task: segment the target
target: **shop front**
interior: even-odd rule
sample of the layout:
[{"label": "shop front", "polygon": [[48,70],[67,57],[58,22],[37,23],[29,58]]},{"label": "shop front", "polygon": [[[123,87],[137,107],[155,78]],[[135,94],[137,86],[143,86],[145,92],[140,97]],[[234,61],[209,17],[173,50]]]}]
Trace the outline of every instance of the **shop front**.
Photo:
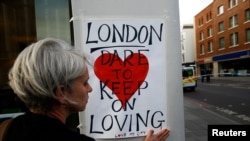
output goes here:
[{"label": "shop front", "polygon": [[213,57],[213,61],[216,62],[218,62],[218,66],[219,76],[249,76],[250,74],[250,67],[249,63],[250,59],[250,50],[246,50],[248,51],[235,52],[235,53],[221,55]]}]

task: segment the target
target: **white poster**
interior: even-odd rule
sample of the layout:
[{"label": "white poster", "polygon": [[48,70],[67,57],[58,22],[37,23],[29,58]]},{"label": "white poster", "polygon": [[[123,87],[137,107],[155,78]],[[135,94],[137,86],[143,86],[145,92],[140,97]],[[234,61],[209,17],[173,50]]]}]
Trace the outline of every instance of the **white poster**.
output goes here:
[{"label": "white poster", "polygon": [[85,124],[87,129],[86,134],[95,138],[123,138],[145,136],[150,129],[157,131],[166,127],[167,108],[166,97],[167,93],[166,76],[166,61],[165,24],[163,19],[129,19],[125,20],[109,19],[90,19],[83,22],[83,47],[85,52],[92,57],[93,64],[89,68],[90,77],[89,84],[93,87],[93,91],[89,95],[89,99],[87,107],[84,112],[85,118],[79,120]]}]

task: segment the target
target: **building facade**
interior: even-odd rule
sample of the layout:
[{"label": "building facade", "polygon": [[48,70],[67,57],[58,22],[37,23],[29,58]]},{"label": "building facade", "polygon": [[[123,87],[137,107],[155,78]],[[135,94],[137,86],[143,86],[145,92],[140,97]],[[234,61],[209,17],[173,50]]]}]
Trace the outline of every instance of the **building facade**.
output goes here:
[{"label": "building facade", "polygon": [[11,89],[8,84],[8,73],[14,62],[17,56],[25,47],[34,42],[45,37],[51,37],[60,38],[66,41],[70,44],[74,44],[72,25],[69,21],[72,16],[71,11],[71,0],[7,0],[0,0],[0,34],[1,32],[0,41],[0,82],[0,114],[10,113],[24,111],[16,100],[16,96]]},{"label": "building facade", "polygon": [[52,37],[61,38],[68,42],[72,44],[73,39],[72,35],[71,24],[69,21],[71,16],[71,6],[69,0],[55,0],[51,1],[45,0],[0,0],[0,34],[1,32],[0,41],[1,47],[0,56],[0,63],[1,67],[0,72],[0,89],[8,87],[8,72],[18,54],[28,45],[36,41],[45,37]]},{"label": "building facade", "polygon": [[182,59],[181,57],[182,61],[182,64],[186,66],[195,65],[196,55],[195,48],[194,27],[192,24],[185,24],[182,29],[181,36],[181,47]]},{"label": "building facade", "polygon": [[249,76],[250,72],[250,64],[249,66],[250,58],[250,0],[215,0],[195,16],[196,55],[196,59],[199,74],[201,70],[206,70],[211,69],[214,76]]}]

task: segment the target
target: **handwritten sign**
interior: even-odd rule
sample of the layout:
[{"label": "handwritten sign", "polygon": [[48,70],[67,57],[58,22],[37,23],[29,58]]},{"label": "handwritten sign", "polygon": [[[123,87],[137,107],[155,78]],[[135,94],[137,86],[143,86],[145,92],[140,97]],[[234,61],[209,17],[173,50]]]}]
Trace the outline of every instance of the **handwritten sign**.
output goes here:
[{"label": "handwritten sign", "polygon": [[89,67],[90,71],[90,79],[89,83],[93,87],[93,91],[89,95],[89,101],[85,113],[85,117],[82,122],[87,123],[87,134],[95,138],[122,138],[142,136],[146,135],[149,129],[159,130],[166,126],[166,104],[167,87],[166,82],[166,69],[167,71],[166,60],[165,26],[164,20],[160,19],[138,19],[140,20],[131,19],[129,20],[85,20],[83,23],[84,51],[92,57],[94,65]]}]

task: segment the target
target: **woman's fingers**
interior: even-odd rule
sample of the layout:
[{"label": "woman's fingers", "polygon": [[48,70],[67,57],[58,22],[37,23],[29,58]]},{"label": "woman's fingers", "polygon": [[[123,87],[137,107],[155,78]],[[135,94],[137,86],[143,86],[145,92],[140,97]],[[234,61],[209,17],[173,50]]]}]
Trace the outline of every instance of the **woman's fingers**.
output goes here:
[{"label": "woman's fingers", "polygon": [[151,141],[151,139],[153,136],[154,130],[151,129],[151,131],[150,129],[144,141]]},{"label": "woman's fingers", "polygon": [[167,140],[166,139],[169,135],[169,130],[168,129],[164,129],[162,130],[157,133],[159,135],[157,135],[159,140],[163,141]]},{"label": "woman's fingers", "polygon": [[154,130],[150,130],[147,135],[144,141],[165,141],[169,135],[169,130],[167,129],[163,129],[161,130],[154,135]]}]

